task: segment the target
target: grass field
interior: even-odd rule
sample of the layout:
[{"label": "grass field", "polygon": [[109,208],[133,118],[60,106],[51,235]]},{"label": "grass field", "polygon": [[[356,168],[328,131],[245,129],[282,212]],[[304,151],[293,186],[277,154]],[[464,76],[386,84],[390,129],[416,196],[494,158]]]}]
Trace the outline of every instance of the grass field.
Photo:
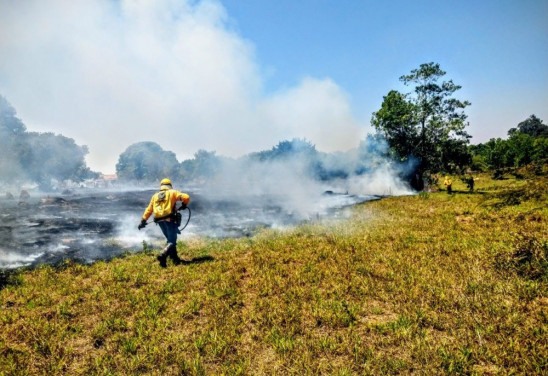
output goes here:
[{"label": "grass field", "polygon": [[444,192],[389,198],[356,206],[348,220],[311,223],[286,231],[266,230],[251,238],[222,240],[195,239],[179,245],[180,252],[190,263],[161,270],[155,258],[159,250],[148,250],[112,260],[88,265],[69,263],[56,267],[46,266],[11,274],[0,291],[0,375],[373,375],[416,374],[539,375],[548,373],[548,180],[544,177],[495,181],[478,175],[475,192],[469,193],[457,179],[452,196]]}]

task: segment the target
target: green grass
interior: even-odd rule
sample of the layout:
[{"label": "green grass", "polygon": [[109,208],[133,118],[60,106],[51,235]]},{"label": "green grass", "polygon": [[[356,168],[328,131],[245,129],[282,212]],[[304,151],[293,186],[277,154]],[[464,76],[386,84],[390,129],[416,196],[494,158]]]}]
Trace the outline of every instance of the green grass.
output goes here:
[{"label": "green grass", "polygon": [[262,231],[253,238],[224,240],[194,239],[180,247],[183,257],[202,261],[161,270],[154,258],[159,250],[149,250],[89,266],[70,263],[57,267],[45,266],[8,275],[0,295],[0,375],[289,375],[474,374],[481,375],[512,374],[527,375],[547,373],[548,365],[548,213],[547,178],[495,181],[483,176],[476,183],[476,193],[467,193],[454,178],[456,194],[440,192],[385,199],[356,206],[350,219],[307,224],[290,231]]}]

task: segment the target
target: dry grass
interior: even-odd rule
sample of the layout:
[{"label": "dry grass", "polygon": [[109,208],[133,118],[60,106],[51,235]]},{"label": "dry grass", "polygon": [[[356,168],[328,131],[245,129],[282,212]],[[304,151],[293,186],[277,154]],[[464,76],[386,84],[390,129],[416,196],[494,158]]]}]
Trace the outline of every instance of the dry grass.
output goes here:
[{"label": "dry grass", "polygon": [[187,243],[182,253],[196,262],[160,270],[153,250],[91,265],[67,264],[60,268],[46,266],[11,275],[0,294],[0,375],[272,375],[479,374],[541,374],[547,372],[548,272],[548,219],[546,179],[493,181],[483,176],[476,183],[476,193],[467,193],[456,183],[454,196],[442,192],[386,199],[357,206],[350,220],[303,225],[288,232],[265,231],[250,239],[216,241],[203,239]]}]

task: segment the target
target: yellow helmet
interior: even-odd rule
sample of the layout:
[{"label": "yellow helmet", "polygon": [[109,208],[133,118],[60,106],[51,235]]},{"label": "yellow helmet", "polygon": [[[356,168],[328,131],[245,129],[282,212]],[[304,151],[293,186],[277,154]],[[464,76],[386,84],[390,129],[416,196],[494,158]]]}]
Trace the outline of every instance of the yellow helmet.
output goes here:
[{"label": "yellow helmet", "polygon": [[160,184],[163,185],[172,185],[171,180],[167,178],[165,178],[161,180]]}]

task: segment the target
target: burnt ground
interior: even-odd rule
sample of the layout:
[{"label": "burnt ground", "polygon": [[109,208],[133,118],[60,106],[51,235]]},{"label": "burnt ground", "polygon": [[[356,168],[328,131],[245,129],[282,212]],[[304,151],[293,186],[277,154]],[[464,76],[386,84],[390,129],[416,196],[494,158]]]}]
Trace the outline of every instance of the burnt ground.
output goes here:
[{"label": "burnt ground", "polygon": [[[141,231],[136,230],[141,216],[154,191],[128,191],[124,192],[82,191],[62,195],[34,195],[24,200],[5,198],[0,199],[0,270],[47,263],[54,264],[66,259],[87,263],[116,257],[126,252],[141,250],[143,242],[163,245],[163,239],[159,228],[151,224]],[[251,236],[260,228],[290,226],[308,219],[315,219],[318,213],[308,216],[294,212],[286,206],[280,204],[282,198],[262,196],[250,196],[238,199],[214,198],[189,190],[192,200],[190,206],[192,217],[183,235],[196,235],[208,237],[238,237]],[[333,216],[342,207],[375,198],[330,194],[323,196],[328,204],[322,206],[322,216]],[[184,225],[188,216],[188,211],[182,211]]]}]

